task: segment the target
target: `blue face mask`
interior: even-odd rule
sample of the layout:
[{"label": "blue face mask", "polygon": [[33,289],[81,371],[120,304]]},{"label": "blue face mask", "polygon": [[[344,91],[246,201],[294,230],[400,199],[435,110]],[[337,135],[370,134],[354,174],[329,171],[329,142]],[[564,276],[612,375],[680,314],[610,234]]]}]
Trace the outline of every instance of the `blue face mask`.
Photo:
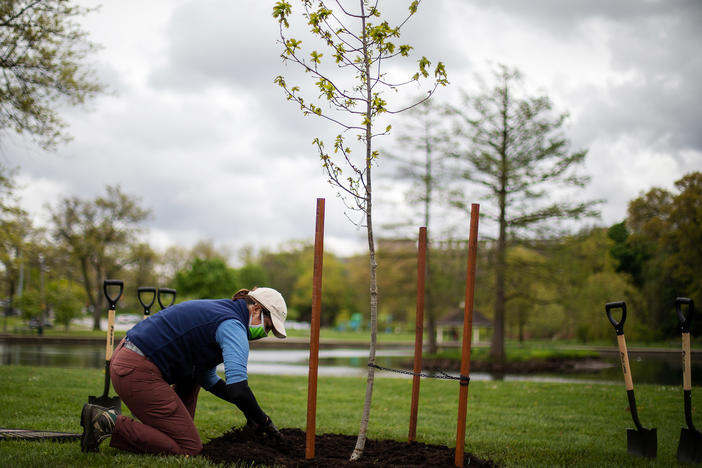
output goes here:
[{"label": "blue face mask", "polygon": [[250,316],[249,327],[249,341],[254,341],[266,337],[267,333],[265,329],[263,313],[261,311],[260,319],[261,323],[257,325],[252,325],[253,316]]}]

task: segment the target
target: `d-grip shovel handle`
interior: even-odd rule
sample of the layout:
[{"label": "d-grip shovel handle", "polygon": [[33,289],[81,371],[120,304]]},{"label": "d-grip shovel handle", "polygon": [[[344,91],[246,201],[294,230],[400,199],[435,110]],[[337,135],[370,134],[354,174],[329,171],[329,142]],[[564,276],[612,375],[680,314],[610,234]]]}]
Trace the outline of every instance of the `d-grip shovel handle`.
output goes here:
[{"label": "d-grip shovel handle", "polygon": [[[105,385],[103,397],[107,397],[110,383],[109,370],[110,361],[113,353],[114,343],[114,329],[116,304],[123,292],[124,284],[122,280],[104,280],[103,287],[104,293],[109,303],[108,316],[108,325],[106,343],[105,360]],[[119,287],[119,293],[115,296],[111,296],[108,290],[110,286],[115,286]]]},{"label": "d-grip shovel handle", "polygon": [[[681,329],[682,333],[689,333],[690,331],[691,323],[694,316],[694,302],[692,299],[684,297],[678,297],[675,301],[675,305],[677,314],[681,325]],[[682,305],[688,305],[688,313],[687,318],[684,314],[682,309]]]},{"label": "d-grip shovel handle", "polygon": [[[154,304],[157,295],[157,291],[155,287],[138,287],[137,292],[138,290],[138,299],[140,303],[144,309],[144,318],[150,315],[150,307]],[[152,294],[150,302],[146,303],[143,299],[142,295],[148,293]]]},{"label": "d-grip shovel handle", "polygon": [[[122,280],[104,280],[103,288],[105,296],[109,303],[109,308],[113,310],[116,308],[116,304],[123,292],[124,285]],[[115,296],[111,296],[108,290],[109,286],[119,286],[119,293]]]},{"label": "d-grip shovel handle", "polygon": [[[158,291],[158,302],[162,310],[166,308],[172,306],[175,301],[176,295],[176,291],[175,289],[167,288],[159,288]],[[161,299],[162,294],[165,295],[170,295],[171,297],[170,303],[164,306],[164,304]]]},{"label": "d-grip shovel handle", "polygon": [[[617,335],[624,335],[623,328],[626,318],[626,304],[622,300],[617,302],[613,302],[605,304],[606,313],[609,320],[615,328]],[[612,317],[611,310],[613,309],[617,309],[622,308],[622,315],[620,321],[618,322]]]}]

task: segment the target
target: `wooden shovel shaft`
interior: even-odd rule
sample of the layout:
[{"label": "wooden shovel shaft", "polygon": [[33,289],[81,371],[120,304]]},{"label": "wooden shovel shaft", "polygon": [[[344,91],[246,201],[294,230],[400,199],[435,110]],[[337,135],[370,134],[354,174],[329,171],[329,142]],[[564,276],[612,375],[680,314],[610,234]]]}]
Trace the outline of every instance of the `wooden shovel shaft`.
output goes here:
[{"label": "wooden shovel shaft", "polygon": [[106,357],[106,361],[110,361],[113,353],[114,341],[114,333],[115,313],[115,309],[108,309],[108,326],[107,330],[106,351],[105,355]]},{"label": "wooden shovel shaft", "polygon": [[691,350],[690,339],[690,333],[682,333],[682,343],[683,375],[683,390],[691,391],[691,369],[690,354]]},{"label": "wooden shovel shaft", "polygon": [[629,361],[628,356],[628,352],[624,335],[617,335],[618,345],[626,389],[628,391],[633,389],[633,380],[631,374]]}]

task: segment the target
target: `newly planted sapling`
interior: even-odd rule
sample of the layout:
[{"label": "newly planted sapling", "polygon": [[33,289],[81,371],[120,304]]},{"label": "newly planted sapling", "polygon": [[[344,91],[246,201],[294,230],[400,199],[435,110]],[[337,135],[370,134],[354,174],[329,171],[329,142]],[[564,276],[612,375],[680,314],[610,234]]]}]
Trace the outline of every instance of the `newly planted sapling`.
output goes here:
[{"label": "newly planted sapling", "polygon": [[[278,1],[273,8],[273,15],[279,22],[283,61],[297,65],[312,77],[316,90],[313,96],[305,95],[299,85],[288,83],[282,75],[273,80],[282,88],[287,99],[297,103],[304,115],[313,115],[326,119],[342,129],[334,138],[330,153],[321,137],[314,138],[313,142],[331,184],[335,186],[348,209],[362,212],[366,221],[358,223],[366,227],[370,264],[370,312],[371,334],[369,364],[375,364],[378,299],[376,272],[377,267],[372,220],[372,167],[381,157],[373,144],[376,137],[389,134],[392,128],[389,122],[381,122],[381,118],[402,112],[430,98],[437,88],[448,84],[445,66],[440,61],[432,70],[430,61],[425,57],[418,58],[416,71],[404,79],[397,81],[390,80],[384,68],[388,61],[409,60],[413,48],[407,44],[397,44],[402,28],[417,11],[421,1],[408,2],[406,10],[395,27],[381,14],[380,1],[358,0],[355,5],[349,1],[300,0],[299,2]],[[388,91],[396,92],[400,87],[419,82],[424,79],[432,80],[424,97],[411,105],[396,109],[390,107],[384,93]],[[357,444],[351,456],[353,461],[363,454],[373,389],[374,368],[369,366],[365,400]],[[301,6],[301,15],[294,19],[306,22],[307,29],[305,33],[315,47],[303,48],[303,40],[289,36],[290,23],[294,20],[292,2]],[[351,135],[350,143],[345,139]]]}]

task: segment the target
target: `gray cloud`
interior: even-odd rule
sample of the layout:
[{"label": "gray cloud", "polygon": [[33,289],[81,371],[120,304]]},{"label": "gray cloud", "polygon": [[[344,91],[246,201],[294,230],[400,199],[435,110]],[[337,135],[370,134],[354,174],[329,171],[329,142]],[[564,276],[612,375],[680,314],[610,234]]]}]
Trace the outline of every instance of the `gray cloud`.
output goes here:
[{"label": "gray cloud", "polygon": [[[327,247],[363,249],[365,234],[345,219],[345,208],[324,178],[312,140],[317,135],[329,140],[340,130],[322,119],[303,116],[272,82],[279,73],[314,95],[314,82],[296,68],[281,64],[277,22],[271,15],[272,3],[253,1],[235,3],[222,0],[125,1],[107,4],[87,26],[105,46],[96,58],[97,70],[113,91],[84,109],[65,109],[75,141],[48,155],[22,139],[2,143],[5,164],[21,166],[26,198],[35,207],[66,195],[95,196],[108,184],[120,184],[126,192],[136,195],[153,214],[147,225],[163,243],[186,243],[205,238],[236,248],[243,245],[274,247],[290,239],[313,238],[315,198],[327,198]],[[474,72],[487,70],[487,61],[520,67],[529,85],[554,98],[559,109],[572,111],[569,131],[574,147],[590,149],[586,170],[594,179],[583,197],[609,199],[603,208],[603,223],[618,221],[626,215],[626,202],[654,185],[668,187],[683,174],[702,167],[702,135],[699,131],[702,60],[696,50],[702,42],[702,3],[695,1],[516,1],[426,0],[404,29],[400,42],[413,44],[416,55],[387,68],[395,77],[413,73],[419,56],[446,63],[452,86],[437,93],[439,101],[450,101],[458,90],[475,88]],[[393,215],[408,213],[399,188],[384,169],[376,171],[377,226],[394,221]],[[403,16],[406,2],[387,1],[380,4],[393,19]],[[420,90],[411,87],[399,94],[385,93],[390,102],[402,103]],[[393,150],[393,138],[384,138],[378,145]],[[299,23],[294,25],[292,34],[302,34]]]},{"label": "gray cloud", "polygon": [[278,28],[275,19],[271,16],[272,3],[248,1],[244,7],[239,3],[220,0],[215,1],[190,1],[179,6],[172,13],[166,33],[167,46],[163,64],[152,72],[150,84],[157,88],[167,87],[197,93],[204,87],[216,85],[233,86],[242,92],[269,86],[275,76],[271,72],[279,61],[280,52],[276,42]]}]

